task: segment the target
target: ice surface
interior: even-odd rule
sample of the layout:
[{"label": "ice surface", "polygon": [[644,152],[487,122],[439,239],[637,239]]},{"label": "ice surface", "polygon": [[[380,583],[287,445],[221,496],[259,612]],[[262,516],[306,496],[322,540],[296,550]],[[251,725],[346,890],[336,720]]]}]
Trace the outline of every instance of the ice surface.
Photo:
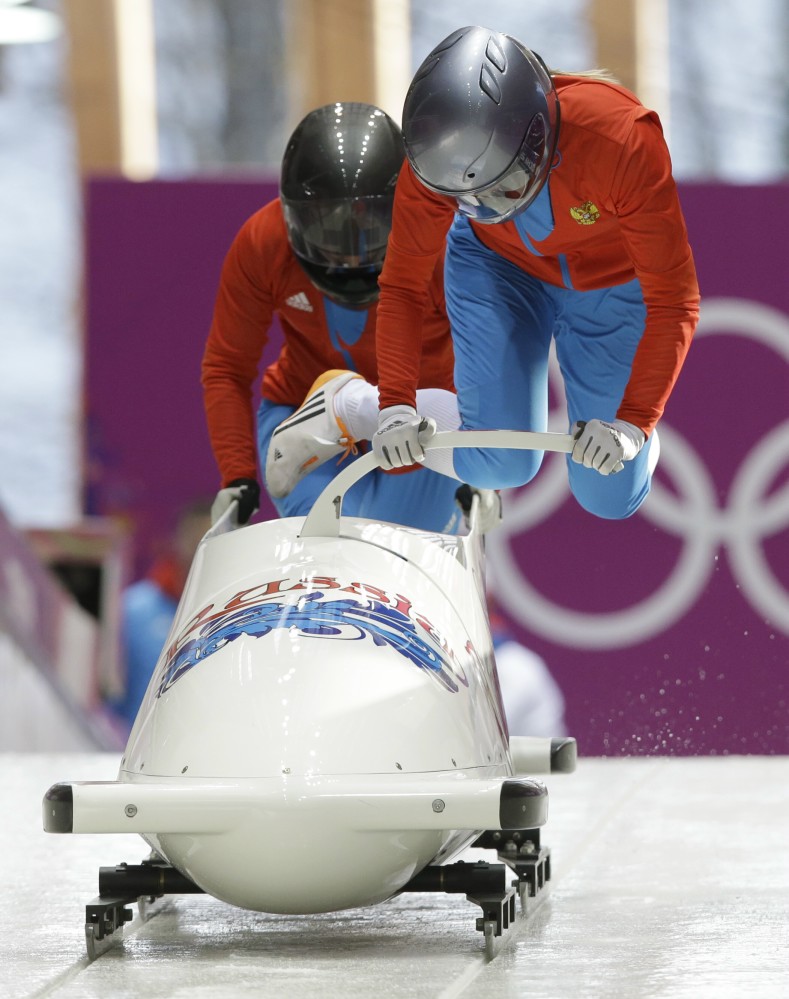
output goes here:
[{"label": "ice surface", "polygon": [[[410,895],[370,908],[320,916],[284,917],[242,911],[203,896],[178,896],[148,922],[128,924],[124,943],[88,965],[84,955],[84,905],[97,894],[98,866],[141,861],[148,848],[135,836],[52,836],[41,832],[41,796],[53,782],[74,779],[115,779],[118,758],[112,755],[0,756],[0,780],[5,791],[0,843],[4,887],[0,939],[0,994],[6,999],[94,999],[139,995],[151,999],[226,999],[245,996],[316,999],[387,997],[527,997],[533,999],[600,997],[695,999],[771,999],[789,995],[789,859],[789,757],[581,759],[577,774],[548,778],[552,812],[542,840],[552,848],[553,880],[544,901],[516,926],[493,963],[484,962],[482,936],[473,928],[479,909],[460,895]],[[497,860],[492,853],[472,850],[465,859]],[[283,857],[298,877],[298,857]]]}]

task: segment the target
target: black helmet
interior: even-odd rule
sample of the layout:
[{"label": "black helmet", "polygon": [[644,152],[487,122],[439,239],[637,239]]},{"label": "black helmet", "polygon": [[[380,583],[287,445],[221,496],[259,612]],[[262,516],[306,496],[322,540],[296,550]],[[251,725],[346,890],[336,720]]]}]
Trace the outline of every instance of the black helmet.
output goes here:
[{"label": "black helmet", "polygon": [[541,58],[510,36],[483,27],[471,26],[457,30],[436,46],[420,66],[407,92],[403,114],[403,127],[406,155],[422,183],[435,192],[456,197],[458,211],[481,223],[505,222],[528,207],[545,183],[554,157],[559,129],[559,102],[549,73]]},{"label": "black helmet", "polygon": [[401,129],[382,110],[365,103],[337,103],[311,111],[299,124],[289,140],[282,162],[280,196],[290,244],[300,263],[314,284],[331,299],[345,305],[364,307],[376,301],[379,292],[377,279],[382,267],[391,226],[394,189],[404,158]]}]

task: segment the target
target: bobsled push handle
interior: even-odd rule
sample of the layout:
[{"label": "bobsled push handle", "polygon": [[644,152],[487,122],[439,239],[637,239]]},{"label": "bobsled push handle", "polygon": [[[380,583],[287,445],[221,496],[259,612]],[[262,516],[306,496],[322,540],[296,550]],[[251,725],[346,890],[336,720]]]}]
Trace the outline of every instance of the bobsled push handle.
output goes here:
[{"label": "bobsled push handle", "polygon": [[[569,453],[574,446],[574,438],[568,434],[543,432],[499,430],[460,430],[437,433],[424,444],[425,451],[437,448],[458,448],[462,447],[549,451]],[[371,451],[348,465],[330,482],[316,500],[305,520],[300,537],[338,537],[343,497],[348,490],[366,474],[379,466],[375,454]]]}]

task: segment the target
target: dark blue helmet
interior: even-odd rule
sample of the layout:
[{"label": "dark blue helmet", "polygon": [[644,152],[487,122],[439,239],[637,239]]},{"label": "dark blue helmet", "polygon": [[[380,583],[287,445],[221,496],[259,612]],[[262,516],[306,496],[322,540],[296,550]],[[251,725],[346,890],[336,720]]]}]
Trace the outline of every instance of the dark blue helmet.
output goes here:
[{"label": "dark blue helmet", "polygon": [[395,122],[381,110],[369,104],[340,102],[313,110],[300,122],[288,142],[281,167],[280,196],[290,244],[300,263],[314,284],[331,299],[347,305],[365,307],[378,299],[378,281],[391,228],[394,189],[404,158],[401,132]]},{"label": "dark blue helmet", "polygon": [[540,57],[509,36],[477,25],[458,29],[435,47],[418,69],[406,96],[403,114],[403,131],[406,155],[418,178],[430,190],[456,198],[458,211],[484,224],[506,221],[523,211],[534,200],[548,177],[556,149],[559,127],[559,104],[551,77]]}]

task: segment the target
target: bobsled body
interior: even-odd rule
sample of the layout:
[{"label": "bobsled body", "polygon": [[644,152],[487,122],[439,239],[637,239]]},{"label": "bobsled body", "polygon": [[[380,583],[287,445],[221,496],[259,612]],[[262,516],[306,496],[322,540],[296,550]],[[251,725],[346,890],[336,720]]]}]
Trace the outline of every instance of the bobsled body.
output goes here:
[{"label": "bobsled body", "polygon": [[[284,519],[232,530],[232,509],[200,542],[166,646],[159,658],[115,781],[53,784],[43,802],[44,829],[57,833],[137,832],[162,856],[152,869],[136,874],[139,895],[149,895],[151,880],[180,872],[185,884],[243,908],[284,914],[330,911],[380,902],[411,884],[410,890],[445,890],[446,863],[484,832],[506,848],[521,890],[536,894],[548,873],[547,853],[533,834],[547,819],[547,789],[528,775],[574,768],[575,740],[508,739],[486,609],[482,539],[478,536],[476,500],[470,502],[470,535],[458,538],[340,515],[343,492],[376,464],[371,452],[337,474],[305,518]],[[482,446],[572,449],[570,435],[494,431],[440,433],[424,447]],[[123,919],[117,899],[90,911],[86,928],[90,949]],[[513,889],[498,887],[497,915],[482,918],[486,935],[506,926]],[[461,862],[459,878],[474,897],[491,898]],[[427,867],[442,871],[435,881]]]},{"label": "bobsled body", "polygon": [[[362,794],[370,798],[365,810],[424,782],[426,818],[431,818],[436,777],[448,788],[472,778],[502,778],[512,773],[483,594],[480,545],[476,539],[436,535],[347,517],[340,538],[299,537],[301,518],[269,522],[205,539],[199,547],[168,643],[157,665],[122,761],[119,780],[129,784],[180,784],[185,790],[220,785],[263,802],[232,830],[219,834],[147,833],[145,837],[171,863],[208,892],[240,906],[272,912],[324,911],[380,901],[398,890],[428,862],[444,859],[468,845],[476,830],[371,828],[368,814],[355,830],[347,803]],[[292,864],[298,864],[308,876],[293,879]]]}]

